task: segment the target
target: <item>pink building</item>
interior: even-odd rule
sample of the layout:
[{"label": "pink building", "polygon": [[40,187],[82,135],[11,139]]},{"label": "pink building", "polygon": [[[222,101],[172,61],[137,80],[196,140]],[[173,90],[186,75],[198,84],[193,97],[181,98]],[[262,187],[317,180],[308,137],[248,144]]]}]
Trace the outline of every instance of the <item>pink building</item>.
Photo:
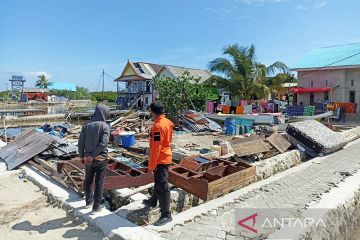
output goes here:
[{"label": "pink building", "polygon": [[353,43],[355,44],[350,44],[314,49],[304,56],[304,58],[291,70],[297,71],[298,79],[298,87],[292,91],[297,92],[297,104],[312,105],[320,100],[327,100],[331,102],[346,102],[357,103],[359,109],[360,97],[360,43]]}]

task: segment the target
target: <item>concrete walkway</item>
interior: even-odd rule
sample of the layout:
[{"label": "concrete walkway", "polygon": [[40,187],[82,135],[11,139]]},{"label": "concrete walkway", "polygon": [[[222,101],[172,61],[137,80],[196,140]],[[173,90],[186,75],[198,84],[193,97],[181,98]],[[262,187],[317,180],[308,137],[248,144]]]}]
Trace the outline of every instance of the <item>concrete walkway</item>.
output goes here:
[{"label": "concrete walkway", "polygon": [[253,190],[237,198],[231,203],[214,210],[183,225],[176,225],[171,231],[162,233],[162,236],[167,239],[192,240],[217,240],[224,239],[228,240],[237,239],[244,239],[248,237],[248,233],[242,232],[236,236],[235,231],[235,208],[292,208],[298,211],[302,211],[306,208],[319,202],[324,194],[337,187],[342,182],[357,172],[360,168],[360,141],[355,141],[345,149],[328,156],[317,158],[305,167],[291,174],[285,176],[259,188]]}]

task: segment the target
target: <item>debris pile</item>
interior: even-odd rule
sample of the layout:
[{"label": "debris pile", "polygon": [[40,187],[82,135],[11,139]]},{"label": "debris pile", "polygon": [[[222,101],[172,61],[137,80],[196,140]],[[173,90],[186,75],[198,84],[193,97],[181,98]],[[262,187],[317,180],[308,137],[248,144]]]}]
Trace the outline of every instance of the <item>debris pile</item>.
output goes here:
[{"label": "debris pile", "polygon": [[149,118],[149,114],[145,112],[143,112],[129,111],[129,112],[120,117],[112,122],[110,125],[114,128],[119,128],[123,130],[130,131],[135,131],[135,133],[148,133],[153,123],[152,119],[147,119],[148,116]]},{"label": "debris pile", "polygon": [[247,137],[233,137],[230,142],[231,145],[235,152],[236,158],[242,158],[248,161],[252,162],[257,160],[266,159],[274,156],[284,152],[289,149],[291,145],[286,138],[277,132],[273,132],[270,136],[266,137],[265,135],[258,135],[254,134]]},{"label": "debris pile", "polygon": [[184,112],[179,118],[180,122],[183,124],[183,128],[188,131],[193,132],[198,132],[215,131],[219,132],[222,131],[222,127],[215,122],[207,118],[203,115],[197,112],[189,110],[189,111]]},{"label": "debris pile", "polygon": [[51,136],[53,139],[53,141],[49,148],[39,155],[47,159],[51,157],[54,157],[64,159],[69,159],[77,156],[78,154],[78,150],[77,146],[74,145],[56,136]]},{"label": "debris pile", "polygon": [[69,158],[77,155],[77,147],[65,141],[58,137],[45,133],[39,132],[35,129],[29,129],[16,136],[14,140],[1,149],[0,154],[0,159],[6,162],[9,171],[20,165],[33,158],[38,155],[42,155],[48,157],[54,157]]},{"label": "debris pile", "polygon": [[314,157],[318,155],[323,155],[328,154],[334,152],[343,148],[347,142],[345,138],[341,135],[333,131],[325,126],[319,122],[314,120],[305,120],[307,121],[298,122],[289,124],[286,131],[291,141],[294,145],[304,149],[308,154]]}]

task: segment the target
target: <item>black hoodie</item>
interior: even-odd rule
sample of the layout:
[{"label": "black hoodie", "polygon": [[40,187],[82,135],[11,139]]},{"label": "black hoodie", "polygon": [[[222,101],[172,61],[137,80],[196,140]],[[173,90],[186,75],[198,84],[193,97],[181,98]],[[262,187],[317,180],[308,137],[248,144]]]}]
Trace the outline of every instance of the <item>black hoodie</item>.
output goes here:
[{"label": "black hoodie", "polygon": [[100,155],[106,158],[107,154],[107,145],[109,141],[110,135],[110,126],[106,123],[106,119],[110,116],[110,109],[106,106],[100,104],[96,106],[94,114],[92,118],[88,123],[84,125],[81,131],[78,143],[79,157],[90,156],[94,158]]}]

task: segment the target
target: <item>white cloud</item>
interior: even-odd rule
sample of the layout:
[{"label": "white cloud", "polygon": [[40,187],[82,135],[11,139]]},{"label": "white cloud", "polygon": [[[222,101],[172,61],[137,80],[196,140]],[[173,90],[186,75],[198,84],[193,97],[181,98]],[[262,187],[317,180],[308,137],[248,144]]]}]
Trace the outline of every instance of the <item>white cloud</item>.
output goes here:
[{"label": "white cloud", "polygon": [[275,3],[288,2],[292,0],[235,0],[236,3],[244,3],[248,5],[258,6],[262,6],[267,3]]},{"label": "white cloud", "polygon": [[297,8],[299,10],[311,10],[324,8],[328,3],[328,1],[326,0],[321,0],[311,1],[309,0],[305,2],[307,3],[300,4],[302,5],[297,5],[296,9]]},{"label": "white cloud", "polygon": [[298,5],[295,5],[296,9],[300,10],[304,10],[319,9],[323,8],[328,4],[328,0],[234,0],[234,3],[237,4],[241,3],[254,7],[260,7],[265,5],[266,4],[273,4],[291,2]]},{"label": "white cloud", "polygon": [[326,0],[322,0],[324,1],[321,1],[317,3],[314,5],[314,9],[320,9],[326,6],[328,2]]},{"label": "white cloud", "polygon": [[223,20],[227,18],[230,13],[231,15],[232,11],[232,10],[224,8],[222,9],[206,8],[205,9],[205,10],[213,13],[217,15],[218,17],[218,19]]},{"label": "white cloud", "polygon": [[310,9],[306,6],[302,5],[298,5],[297,4],[296,9],[301,10],[307,10]]},{"label": "white cloud", "polygon": [[238,7],[232,6],[232,9],[225,9],[227,8],[219,9],[209,8],[205,8],[205,10],[213,13],[217,16],[218,20],[224,20],[237,21],[251,18],[253,16],[246,14],[241,14],[236,12],[237,8]]}]

